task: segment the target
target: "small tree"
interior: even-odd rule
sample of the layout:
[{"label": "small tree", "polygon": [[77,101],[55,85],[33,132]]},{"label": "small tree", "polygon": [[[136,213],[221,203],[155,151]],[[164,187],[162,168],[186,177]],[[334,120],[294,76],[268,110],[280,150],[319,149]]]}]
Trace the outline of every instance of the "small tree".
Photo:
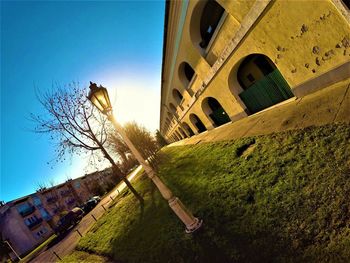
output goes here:
[{"label": "small tree", "polygon": [[38,94],[38,99],[46,113],[42,115],[31,114],[31,119],[36,122],[35,132],[40,133],[47,133],[51,135],[51,139],[56,142],[57,159],[61,160],[65,158],[66,154],[77,154],[79,155],[88,153],[92,156],[91,160],[99,160],[101,153],[112,165],[113,172],[121,177],[131,191],[142,204],[144,200],[139,193],[135,190],[107,151],[105,146],[108,142],[107,131],[108,126],[106,117],[97,110],[95,108],[86,97],[86,91],[80,87],[78,83],[74,82],[64,87],[60,87],[57,83],[52,90],[43,94]]},{"label": "small tree", "polygon": [[168,145],[167,141],[165,139],[162,134],[161,134],[159,130],[156,130],[156,137],[155,135],[157,143],[160,148],[164,147],[164,146]]},{"label": "small tree", "polygon": [[[152,135],[144,126],[140,125],[135,122],[129,122],[124,125],[124,129],[129,138],[141,154],[144,159],[148,161],[153,168],[156,168],[156,154],[159,149],[159,147],[155,139]],[[132,154],[119,134],[112,134],[109,137],[110,143],[113,147],[112,149],[118,153],[122,158],[122,162],[128,162],[127,156]]]}]

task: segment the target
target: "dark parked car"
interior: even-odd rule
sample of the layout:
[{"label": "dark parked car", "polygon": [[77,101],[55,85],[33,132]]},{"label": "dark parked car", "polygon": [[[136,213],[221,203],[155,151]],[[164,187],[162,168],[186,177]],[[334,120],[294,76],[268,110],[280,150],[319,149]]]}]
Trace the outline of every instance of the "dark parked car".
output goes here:
[{"label": "dark parked car", "polygon": [[101,200],[100,196],[95,196],[90,199],[92,200],[96,200],[97,202],[97,203],[101,201]]},{"label": "dark parked car", "polygon": [[82,218],[84,214],[84,212],[81,208],[75,207],[77,208],[74,208],[65,215],[59,220],[55,229],[55,232],[59,235],[64,233],[77,224]]},{"label": "dark parked car", "polygon": [[98,202],[95,199],[91,199],[89,200],[84,204],[82,209],[83,209],[86,214],[88,213],[96,206]]}]

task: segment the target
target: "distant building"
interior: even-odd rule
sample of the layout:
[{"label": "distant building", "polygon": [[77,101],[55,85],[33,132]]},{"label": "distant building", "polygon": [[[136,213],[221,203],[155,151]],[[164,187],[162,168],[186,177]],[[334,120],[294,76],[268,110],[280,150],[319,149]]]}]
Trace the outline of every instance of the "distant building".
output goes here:
[{"label": "distant building", "polygon": [[66,182],[49,188],[45,188],[30,195],[8,202],[0,207],[0,232],[3,240],[7,240],[19,255],[24,255],[43,242],[54,233],[54,228],[62,213],[76,207],[81,205],[95,195],[103,193],[115,185],[116,179],[109,168],[104,171],[92,173],[79,178],[67,180]]},{"label": "distant building", "polygon": [[198,1],[191,0],[187,1],[166,1],[161,92],[160,131],[167,140],[173,142],[213,129],[226,123],[236,121],[292,98],[299,98],[350,77],[349,1],[345,0],[300,1],[290,0],[204,0]]}]

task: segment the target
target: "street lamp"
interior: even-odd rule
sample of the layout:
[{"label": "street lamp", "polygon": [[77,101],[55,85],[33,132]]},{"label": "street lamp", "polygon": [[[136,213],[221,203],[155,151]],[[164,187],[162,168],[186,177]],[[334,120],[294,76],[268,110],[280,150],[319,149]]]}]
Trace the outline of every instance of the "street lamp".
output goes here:
[{"label": "street lamp", "polygon": [[121,136],[130,150],[138,161],[143,167],[148,177],[151,179],[158,189],[163,197],[163,198],[167,200],[170,207],[182,222],[185,224],[186,228],[185,229],[186,233],[191,233],[195,231],[201,227],[203,221],[193,216],[193,215],[176,196],[174,196],[170,189],[164,184],[156,174],[152,167],[144,160],[142,156],[130,140],[121,125],[115,119],[112,112],[112,108],[108,94],[107,89],[100,85],[99,87],[94,83],[90,82],[88,98],[92,103],[95,106],[111,121],[114,126],[116,130]]}]

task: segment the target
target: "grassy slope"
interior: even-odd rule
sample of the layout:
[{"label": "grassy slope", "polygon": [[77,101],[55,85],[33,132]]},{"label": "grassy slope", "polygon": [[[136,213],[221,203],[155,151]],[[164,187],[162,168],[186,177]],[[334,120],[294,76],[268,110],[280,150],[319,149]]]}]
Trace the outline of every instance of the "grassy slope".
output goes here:
[{"label": "grassy slope", "polygon": [[[191,210],[198,216],[204,219],[205,224],[201,231],[192,235],[186,235],[182,224],[172,213],[148,179],[141,179],[135,187],[144,194],[147,201],[143,212],[133,197],[129,194],[114,208],[97,222],[96,226],[79,242],[78,249],[100,254],[125,262],[216,262],[309,261],[346,261],[350,256],[350,232],[349,228],[350,208],[349,198],[350,194],[350,127],[345,125],[332,125],[320,127],[224,142],[165,148],[163,156],[163,163],[159,172],[160,176]],[[250,145],[249,154],[243,150]]]}]

